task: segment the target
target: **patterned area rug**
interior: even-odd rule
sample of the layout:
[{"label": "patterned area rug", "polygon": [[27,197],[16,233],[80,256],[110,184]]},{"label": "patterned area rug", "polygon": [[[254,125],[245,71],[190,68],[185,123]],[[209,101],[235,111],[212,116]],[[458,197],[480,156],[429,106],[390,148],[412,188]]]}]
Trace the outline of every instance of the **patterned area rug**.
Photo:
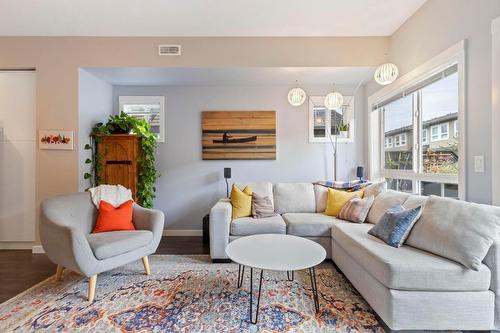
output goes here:
[{"label": "patterned area rug", "polygon": [[[264,276],[258,324],[253,325],[248,322],[249,316],[249,276],[247,271],[242,289],[237,288],[238,265],[232,264],[212,264],[207,256],[189,256],[155,255],[150,257],[153,275],[145,276],[141,261],[99,275],[97,281],[96,300],[92,303],[86,302],[87,280],[74,273],[67,274],[61,282],[54,282],[52,277],[27,291],[0,305],[0,332],[7,332],[232,332],[380,332],[384,331],[370,307],[331,263],[323,263],[316,270],[320,302],[320,313],[315,313],[308,271],[296,272],[294,281],[287,281],[285,272],[264,272]],[[254,272],[254,292],[257,288],[258,274]]]}]

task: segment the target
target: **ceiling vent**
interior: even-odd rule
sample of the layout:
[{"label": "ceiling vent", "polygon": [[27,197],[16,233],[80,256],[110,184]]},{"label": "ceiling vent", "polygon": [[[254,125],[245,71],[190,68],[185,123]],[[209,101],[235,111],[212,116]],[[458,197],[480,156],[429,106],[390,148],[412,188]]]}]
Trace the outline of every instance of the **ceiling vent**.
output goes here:
[{"label": "ceiling vent", "polygon": [[158,48],[160,57],[161,56],[168,55],[168,56],[173,55],[181,55],[181,45],[159,45]]}]

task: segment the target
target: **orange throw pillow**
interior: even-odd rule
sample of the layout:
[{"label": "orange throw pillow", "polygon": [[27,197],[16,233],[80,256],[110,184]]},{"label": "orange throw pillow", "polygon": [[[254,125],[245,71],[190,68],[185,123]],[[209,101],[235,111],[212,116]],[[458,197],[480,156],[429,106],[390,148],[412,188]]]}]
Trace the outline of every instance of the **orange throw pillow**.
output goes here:
[{"label": "orange throw pillow", "polygon": [[131,230],[136,230],[132,222],[132,212],[133,202],[134,201],[130,200],[122,204],[116,208],[108,202],[101,200],[99,205],[99,209],[97,221],[93,233],[96,233],[112,231]]}]

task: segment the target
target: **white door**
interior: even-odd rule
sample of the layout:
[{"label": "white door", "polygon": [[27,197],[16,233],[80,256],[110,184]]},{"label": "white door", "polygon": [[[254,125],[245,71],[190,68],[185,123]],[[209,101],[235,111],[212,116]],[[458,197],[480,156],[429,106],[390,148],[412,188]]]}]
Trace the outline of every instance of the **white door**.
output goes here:
[{"label": "white door", "polygon": [[34,71],[0,71],[0,242],[19,242],[35,240],[35,189],[36,117],[36,77]]}]

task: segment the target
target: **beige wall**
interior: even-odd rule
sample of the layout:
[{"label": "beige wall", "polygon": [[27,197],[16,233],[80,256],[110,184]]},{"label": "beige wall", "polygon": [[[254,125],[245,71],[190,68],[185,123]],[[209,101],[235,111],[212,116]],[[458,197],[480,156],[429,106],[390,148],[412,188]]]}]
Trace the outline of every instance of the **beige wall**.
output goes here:
[{"label": "beige wall", "polygon": [[[382,61],[388,46],[388,38],[382,37],[350,38],[115,38],[65,37],[0,37],[0,68],[37,68],[37,129],[52,128],[74,130],[78,139],[78,73],[80,67],[226,67],[230,66],[259,67],[325,67],[348,66],[376,66]],[[50,196],[78,190],[78,150],[69,151],[37,150],[37,203]],[[182,57],[158,57],[157,52],[157,44],[177,43],[182,45]],[[77,148],[79,143],[75,142]]]}]

